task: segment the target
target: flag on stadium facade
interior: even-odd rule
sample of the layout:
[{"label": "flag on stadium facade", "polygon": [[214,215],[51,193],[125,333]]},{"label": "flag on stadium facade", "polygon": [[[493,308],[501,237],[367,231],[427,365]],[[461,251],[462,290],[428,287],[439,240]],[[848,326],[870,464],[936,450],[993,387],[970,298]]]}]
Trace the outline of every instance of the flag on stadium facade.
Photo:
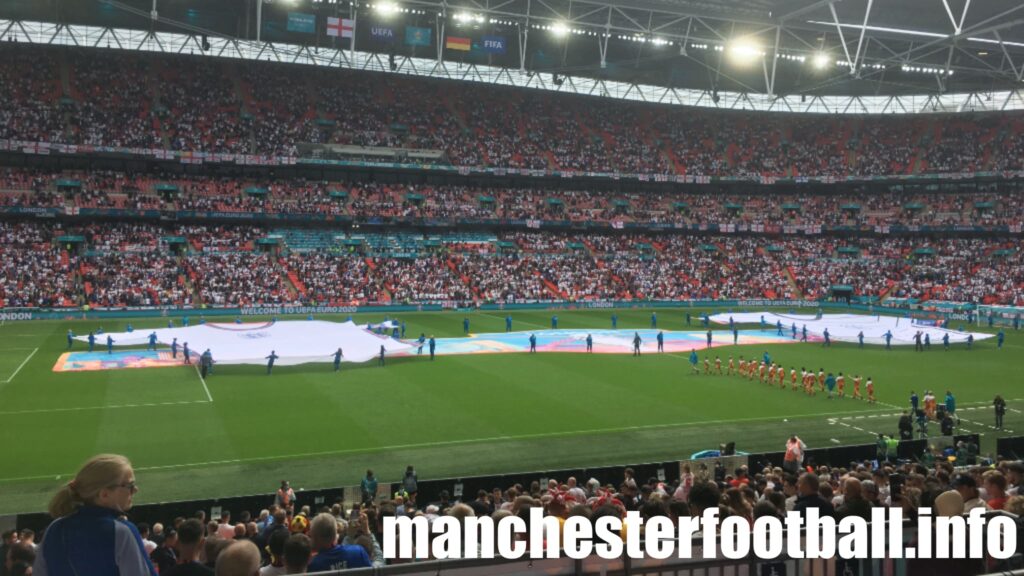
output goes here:
[{"label": "flag on stadium facade", "polygon": [[315,15],[311,14],[295,12],[288,12],[287,17],[287,22],[286,27],[287,31],[309,34],[315,33],[315,23],[316,19]]},{"label": "flag on stadium facade", "polygon": [[422,27],[406,26],[405,43],[411,46],[431,46],[431,29]]},{"label": "flag on stadium facade", "polygon": [[334,17],[327,17],[327,36],[346,38],[354,38],[354,21],[350,19],[341,19]]},{"label": "flag on stadium facade", "polygon": [[446,40],[446,48],[450,50],[465,51],[470,51],[472,46],[471,40],[469,38],[448,36]]},{"label": "flag on stadium facade", "polygon": [[506,38],[501,36],[489,36],[485,35],[482,40],[481,44],[481,48],[484,52],[494,54],[505,54],[506,50]]},{"label": "flag on stadium facade", "polygon": [[393,43],[395,40],[395,30],[389,27],[379,26],[371,26],[370,31],[370,35],[373,40],[384,43]]}]

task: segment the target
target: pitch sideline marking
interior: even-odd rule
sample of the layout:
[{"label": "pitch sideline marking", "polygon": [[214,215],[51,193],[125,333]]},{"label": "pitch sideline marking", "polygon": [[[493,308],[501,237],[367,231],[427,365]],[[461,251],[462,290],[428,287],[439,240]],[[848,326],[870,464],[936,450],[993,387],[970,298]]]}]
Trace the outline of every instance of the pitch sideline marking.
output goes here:
[{"label": "pitch sideline marking", "polygon": [[[135,471],[150,471],[200,467],[215,465],[248,463],[253,462],[280,461],[302,458],[378,452],[474,444],[501,441],[515,441],[580,435],[686,427],[708,425],[729,424],[778,420],[778,416],[722,420],[714,420],[678,423],[658,424],[600,429],[570,431],[456,440],[423,443],[322,451],[259,457],[176,464],[158,466],[136,467]],[[10,482],[49,479],[54,478],[57,474],[14,478],[0,478],[0,482]],[[829,412],[825,413],[799,415],[795,418],[810,419],[845,414],[850,412]],[[59,476],[66,476],[71,473],[66,473]],[[197,403],[207,403],[202,400]]]},{"label": "pitch sideline marking", "polygon": [[184,405],[197,404],[207,404],[211,401],[203,400],[188,400],[184,401],[174,401],[154,403],[147,403],[116,405],[90,406],[82,407],[67,407],[53,408],[31,409],[0,412],[0,416],[5,416],[31,414],[57,413],[83,411],[131,408]]},{"label": "pitch sideline marking", "polygon": [[21,370],[34,355],[34,354],[38,352],[38,347],[31,350],[32,351],[18,367],[10,377],[3,382],[5,384],[10,383],[17,375]]},{"label": "pitch sideline marking", "polygon": [[205,393],[207,398],[207,402],[212,403],[213,401],[212,397],[208,388],[207,384],[200,371],[197,365],[194,365],[196,372],[199,377],[203,387]]}]

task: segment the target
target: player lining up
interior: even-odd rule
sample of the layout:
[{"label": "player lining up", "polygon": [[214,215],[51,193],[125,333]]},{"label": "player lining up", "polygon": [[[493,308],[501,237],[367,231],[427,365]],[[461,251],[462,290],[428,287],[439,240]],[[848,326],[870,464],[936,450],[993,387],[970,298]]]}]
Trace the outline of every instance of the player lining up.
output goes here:
[{"label": "player lining up", "polygon": [[[841,371],[837,376],[826,373],[822,367],[818,372],[801,367],[799,377],[794,366],[790,371],[791,390],[796,391],[802,389],[809,396],[816,396],[817,391],[824,392],[828,390],[830,400],[835,392],[839,398],[846,398],[846,378]],[[785,367],[773,363],[769,364],[752,360],[748,361],[741,355],[736,362],[730,355],[724,375],[735,375],[752,381],[756,375],[760,382],[772,386],[777,384],[781,390],[786,390],[785,380],[786,374]],[[869,376],[865,381],[859,374],[852,377],[853,385],[852,399],[863,400],[873,404],[877,402],[873,381]],[[700,374],[700,360],[695,349],[692,349],[689,358],[693,374]],[[723,361],[717,355],[714,362],[715,373],[723,376]],[[705,357],[703,362],[705,375],[712,374],[711,358]],[[865,385],[866,398],[861,393],[862,381]]]}]

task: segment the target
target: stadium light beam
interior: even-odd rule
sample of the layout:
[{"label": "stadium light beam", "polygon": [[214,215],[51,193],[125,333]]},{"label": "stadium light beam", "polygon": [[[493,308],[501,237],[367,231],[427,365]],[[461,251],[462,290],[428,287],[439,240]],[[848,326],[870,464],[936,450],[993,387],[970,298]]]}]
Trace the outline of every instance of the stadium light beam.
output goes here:
[{"label": "stadium light beam", "polygon": [[822,70],[826,68],[830,64],[832,60],[831,56],[824,52],[820,52],[814,55],[812,62],[815,69]]},{"label": "stadium light beam", "polygon": [[748,40],[738,40],[727,46],[726,52],[729,57],[731,62],[738,65],[749,65],[761,59],[766,53],[755,44]]},{"label": "stadium light beam", "polygon": [[569,27],[565,23],[559,22],[550,26],[550,31],[554,36],[559,37],[563,37],[569,34]]},{"label": "stadium light beam", "polygon": [[392,2],[382,2],[374,5],[375,11],[384,16],[389,16],[396,13],[400,11],[400,7],[396,4]]},{"label": "stadium light beam", "polygon": [[467,12],[458,12],[453,15],[453,19],[458,22],[463,23],[475,22],[478,23],[483,23],[485,19],[483,15],[469,13]]}]

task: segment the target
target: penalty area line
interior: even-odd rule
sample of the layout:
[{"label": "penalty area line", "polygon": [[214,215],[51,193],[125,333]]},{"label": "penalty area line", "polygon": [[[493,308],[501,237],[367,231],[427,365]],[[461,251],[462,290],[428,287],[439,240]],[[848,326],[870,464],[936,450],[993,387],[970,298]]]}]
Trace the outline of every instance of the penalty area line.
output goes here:
[{"label": "penalty area line", "polygon": [[149,407],[172,406],[198,404],[205,404],[210,403],[206,400],[191,400],[187,401],[177,401],[154,403],[147,403],[77,407],[50,408],[32,409],[9,411],[4,411],[0,412],[0,416],[6,416],[30,414],[62,413],[67,412],[89,411],[111,409],[136,408]]},{"label": "penalty area line", "polygon": [[17,368],[8,379],[7,379],[2,383],[5,384],[10,383],[38,351],[38,348],[33,348],[32,351]]}]

